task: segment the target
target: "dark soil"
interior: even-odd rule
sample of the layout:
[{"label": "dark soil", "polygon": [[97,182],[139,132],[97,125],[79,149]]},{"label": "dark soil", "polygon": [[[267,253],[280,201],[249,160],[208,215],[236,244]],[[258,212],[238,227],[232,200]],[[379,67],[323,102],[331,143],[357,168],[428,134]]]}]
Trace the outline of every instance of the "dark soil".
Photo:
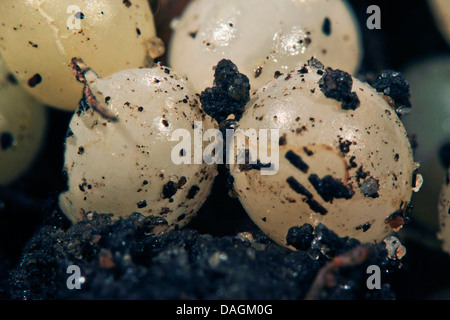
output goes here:
[{"label": "dark soil", "polygon": [[[64,148],[63,144],[71,114],[49,108],[49,127],[45,146],[32,168],[20,179],[9,187],[0,187],[0,298],[5,299],[281,299],[304,299],[315,287],[314,299],[423,299],[432,296],[440,297],[439,292],[450,287],[450,258],[436,247],[435,230],[428,229],[414,220],[414,214],[398,235],[408,252],[401,262],[387,259],[383,245],[372,245],[368,249],[353,239],[340,239],[330,230],[322,227],[299,226],[290,230],[287,241],[299,250],[295,251],[276,245],[263,235],[248,217],[239,202],[229,190],[230,178],[226,170],[222,167],[211,195],[198,215],[185,229],[173,231],[161,236],[152,236],[152,228],[161,222],[135,215],[115,223],[103,216],[72,226],[60,213],[55,205],[58,193],[66,188],[66,179],[62,172]],[[350,0],[361,23],[365,52],[360,74],[363,79],[375,79],[375,75],[384,70],[399,70],[419,58],[449,52],[449,48],[437,30],[425,0],[402,1],[398,0]],[[347,253],[359,253],[358,249],[364,249],[353,263],[337,269],[333,274],[332,285],[312,286],[319,272],[328,266],[334,257]],[[365,283],[367,266],[373,263],[382,267],[382,290],[368,290]],[[368,30],[365,26],[367,17],[366,8],[374,4],[380,6],[382,13],[382,30]],[[66,268],[71,265],[79,265],[81,272],[82,290],[68,290],[66,283],[69,275]],[[166,40],[170,34],[164,19],[169,15],[164,7],[155,19]]]}]

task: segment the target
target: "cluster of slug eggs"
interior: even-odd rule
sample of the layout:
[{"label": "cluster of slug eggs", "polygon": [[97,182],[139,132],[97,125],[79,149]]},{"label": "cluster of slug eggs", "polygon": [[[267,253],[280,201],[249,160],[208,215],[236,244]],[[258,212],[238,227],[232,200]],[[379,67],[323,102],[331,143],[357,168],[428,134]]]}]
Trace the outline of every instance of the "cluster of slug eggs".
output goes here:
[{"label": "cluster of slug eggs", "polygon": [[[397,217],[394,213],[404,210],[413,190],[413,172],[416,168],[405,131],[395,112],[375,90],[350,76],[348,97],[326,96],[319,84],[325,71],[303,66],[312,55],[329,66],[355,73],[361,54],[359,34],[354,17],[344,1],[302,1],[286,0],[246,1],[196,0],[191,2],[179,20],[174,23],[174,34],[169,50],[169,63],[173,70],[159,65],[148,68],[140,68],[160,51],[160,43],[154,38],[153,17],[147,1],[40,1],[10,0],[0,14],[7,23],[2,24],[0,48],[9,67],[29,92],[49,105],[66,109],[74,109],[84,90],[70,73],[69,62],[74,57],[80,58],[95,71],[86,70],[85,95],[71,121],[66,144],[65,167],[69,177],[68,190],[60,195],[60,207],[74,223],[94,212],[107,213],[116,218],[128,216],[134,212],[165,217],[171,228],[187,223],[207,197],[217,171],[215,165],[173,164],[170,153],[177,142],[171,139],[174,130],[181,128],[192,133],[198,120],[204,129],[218,127],[217,123],[202,111],[197,94],[212,84],[212,69],[222,57],[232,59],[244,74],[248,73],[254,94],[239,124],[241,128],[279,129],[281,154],[278,175],[262,176],[256,170],[244,171],[239,167],[231,168],[239,198],[252,219],[273,239],[284,246],[288,227],[308,223],[315,225],[321,222],[335,230],[339,235],[355,237],[365,241],[379,240],[389,233]],[[81,20],[82,29],[76,31],[66,28],[68,2],[82,10],[74,15]],[[115,116],[107,120],[92,109],[91,101],[95,101]],[[30,16],[20,21],[9,19],[21,9]],[[189,77],[190,83],[175,73]],[[116,23],[125,19],[131,22]]]}]

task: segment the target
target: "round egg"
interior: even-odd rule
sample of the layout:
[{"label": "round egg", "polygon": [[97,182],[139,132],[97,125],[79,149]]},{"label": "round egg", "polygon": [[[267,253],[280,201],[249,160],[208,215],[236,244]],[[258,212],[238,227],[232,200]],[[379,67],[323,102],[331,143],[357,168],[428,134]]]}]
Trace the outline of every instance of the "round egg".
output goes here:
[{"label": "round egg", "polygon": [[276,71],[286,72],[302,65],[313,56],[330,66],[352,73],[356,72],[361,58],[361,49],[359,28],[350,7],[344,1],[310,0],[303,1],[293,0],[227,0],[194,0],[189,4],[180,18],[172,23],[173,33],[168,52],[169,64],[180,74],[186,75],[199,93],[212,85],[214,72],[213,67],[223,58],[232,60],[243,74],[249,77],[252,90],[256,90],[270,80]]},{"label": "round egg", "polygon": [[[65,170],[68,175],[68,190],[60,195],[59,201],[61,210],[74,222],[85,219],[92,213],[110,214],[113,219],[127,217],[136,211],[146,216],[156,216],[166,219],[170,228],[185,225],[194,215],[208,196],[217,171],[216,165],[192,161],[188,155],[194,154],[190,142],[200,131],[215,128],[217,124],[200,109],[199,99],[188,82],[174,74],[169,68],[158,65],[152,68],[140,68],[121,71],[107,78],[98,78],[92,70],[85,73],[92,95],[81,102],[70,123],[65,152]],[[116,118],[107,119],[93,109],[87,102],[95,99]],[[181,142],[185,142],[184,149],[177,148]],[[178,161],[183,155],[185,162]]]},{"label": "round egg", "polygon": [[15,180],[29,168],[42,146],[45,134],[45,129],[47,120],[45,107],[38,102],[20,87],[14,75],[7,70],[1,56],[0,59],[0,185],[5,185]]},{"label": "round egg", "polygon": [[449,44],[450,46],[450,2],[447,0],[428,0],[429,5],[434,16],[437,24],[437,26],[440,31]]},{"label": "round egg", "polygon": [[438,220],[435,206],[430,209],[430,203],[438,203],[442,177],[446,172],[439,159],[439,150],[442,145],[450,141],[450,55],[446,56],[438,56],[416,62],[405,69],[404,74],[409,83],[411,91],[411,100],[412,108],[410,113],[402,119],[409,134],[415,137],[417,145],[415,152],[415,160],[421,163],[420,171],[426,181],[420,193],[413,197],[413,203],[417,219],[433,227],[438,227]]},{"label": "round egg", "polygon": [[450,168],[446,176],[444,184],[442,186],[438,207],[439,214],[440,230],[438,237],[442,242],[442,246],[443,250],[450,254],[450,194]]},{"label": "round egg", "polygon": [[75,79],[69,65],[72,58],[77,57],[82,59],[104,77],[124,69],[143,67],[152,64],[152,59],[162,54],[164,48],[161,41],[156,36],[152,13],[147,0],[118,1],[112,0],[101,1],[95,0],[3,0],[0,12],[0,50],[8,67],[15,75],[21,84],[36,98],[45,104],[66,110],[75,110],[81,97],[82,86]]},{"label": "round egg", "polygon": [[[421,177],[415,174],[418,164],[413,161],[412,150],[405,130],[394,109],[388,105],[383,96],[368,85],[339,70],[327,69],[311,64],[287,73],[278,73],[276,78],[259,89],[250,101],[239,123],[241,135],[249,136],[246,132],[250,129],[260,133],[257,140],[248,139],[249,159],[257,164],[249,166],[236,163],[230,167],[234,180],[234,189],[252,220],[270,237],[281,245],[285,245],[287,232],[292,226],[301,226],[306,223],[316,226],[321,222],[342,237],[349,236],[365,242],[380,241],[394,230],[398,230],[404,224],[412,192],[420,187]],[[251,153],[251,145],[257,143],[259,151]],[[270,171],[262,172],[269,164],[274,168]],[[274,133],[266,132],[263,136],[263,129]]]}]

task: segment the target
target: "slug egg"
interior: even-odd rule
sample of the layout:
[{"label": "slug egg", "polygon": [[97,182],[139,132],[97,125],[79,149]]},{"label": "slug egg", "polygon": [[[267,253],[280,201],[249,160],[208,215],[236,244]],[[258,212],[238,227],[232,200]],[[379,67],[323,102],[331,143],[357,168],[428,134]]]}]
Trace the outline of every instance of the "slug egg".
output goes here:
[{"label": "slug egg", "polygon": [[[214,121],[202,111],[198,97],[188,82],[174,74],[169,68],[158,65],[151,68],[140,68],[121,71],[107,78],[98,78],[92,70],[85,73],[90,89],[97,100],[116,117],[116,121],[106,119],[92,109],[86,101],[82,100],[70,123],[66,144],[65,159],[65,170],[68,174],[68,190],[60,195],[60,208],[74,222],[80,221],[93,212],[111,215],[113,219],[127,217],[136,211],[146,216],[164,217],[170,228],[185,225],[201,206],[208,195],[217,172],[216,165],[183,163],[179,164],[174,159],[173,151],[178,144],[180,130],[190,137],[194,137],[194,128],[200,124],[204,130],[217,127]],[[191,154],[191,150],[180,149],[178,153]]]},{"label": "slug egg", "polygon": [[440,231],[438,236],[442,242],[442,246],[443,250],[450,254],[450,194],[450,168],[446,176],[445,182],[442,187],[440,197],[438,208],[439,213]]},{"label": "slug egg", "polygon": [[[398,230],[404,223],[404,216],[413,191],[419,189],[421,176],[413,174],[419,165],[413,161],[411,146],[405,130],[394,109],[388,105],[383,96],[367,84],[362,82],[339,70],[325,69],[319,67],[305,66],[289,73],[279,73],[276,78],[259,89],[250,101],[239,123],[239,127],[242,131],[266,129],[275,130],[278,142],[267,132],[269,149],[261,151],[261,135],[258,141],[249,139],[249,151],[254,143],[259,143],[259,153],[248,156],[259,165],[249,166],[234,164],[230,167],[234,180],[234,189],[247,212],[260,229],[281,245],[285,245],[289,228],[307,223],[316,226],[321,222],[342,237],[349,236],[365,242],[380,241],[394,230]],[[275,167],[272,174],[261,174],[261,170],[270,161]],[[266,154],[271,154],[268,161]]]},{"label": "slug egg", "polygon": [[40,150],[44,139],[46,122],[46,109],[38,102],[19,86],[16,79],[13,74],[8,71],[1,57],[0,58],[0,185],[8,184],[16,179],[28,169]]},{"label": "slug egg", "polygon": [[31,0],[3,0],[0,12],[0,50],[8,66],[28,92],[43,103],[55,107],[73,111],[81,98],[82,86],[75,79],[69,65],[72,57],[79,57],[96,70],[99,75],[104,77],[120,70],[141,67],[152,63],[152,59],[162,54],[163,45],[155,35],[153,16],[147,0],[120,1],[112,0]]},{"label": "slug egg", "polygon": [[442,177],[446,172],[439,159],[439,151],[441,146],[450,141],[450,56],[443,55],[420,61],[410,66],[403,73],[408,80],[411,90],[411,102],[413,106],[410,114],[402,119],[409,134],[413,135],[417,144],[415,151],[415,159],[421,163],[420,171],[426,181],[420,193],[412,199],[416,216],[421,222],[426,223],[433,227],[438,227],[436,207],[432,208],[433,212],[430,212],[430,203],[438,203]]},{"label": "slug egg", "polygon": [[186,75],[199,92],[212,85],[213,73],[213,66],[223,58],[232,60],[241,72],[249,77],[252,90],[256,90],[271,79],[275,71],[289,71],[304,64],[313,55],[327,65],[354,73],[358,68],[361,56],[360,36],[357,23],[349,6],[344,1],[308,0],[304,1],[292,0],[227,0],[195,0],[189,4],[180,18],[172,22],[174,31],[168,52],[169,64],[180,74]]},{"label": "slug egg", "polygon": [[443,36],[450,45],[450,2],[447,0],[428,0],[429,5],[434,16],[438,27]]}]

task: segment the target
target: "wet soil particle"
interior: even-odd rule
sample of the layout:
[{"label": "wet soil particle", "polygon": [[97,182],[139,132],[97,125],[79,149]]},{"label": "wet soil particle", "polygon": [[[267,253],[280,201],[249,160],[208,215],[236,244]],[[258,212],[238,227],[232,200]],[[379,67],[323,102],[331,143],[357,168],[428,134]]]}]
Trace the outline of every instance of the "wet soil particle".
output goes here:
[{"label": "wet soil particle", "polygon": [[[145,217],[137,212],[128,218],[113,222],[107,215],[94,215],[92,219],[69,226],[58,221],[47,222],[32,238],[27,245],[18,266],[13,270],[5,286],[10,298],[31,300],[54,299],[146,299],[150,300],[209,299],[292,299],[303,299],[308,293],[312,283],[319,270],[330,262],[332,258],[359,245],[357,240],[339,237],[321,224],[314,229],[310,226],[304,226],[288,231],[289,242],[299,247],[297,251],[279,246],[258,231],[252,232],[252,240],[245,240],[234,235],[215,237],[201,234],[191,229],[175,230],[159,235],[153,235],[155,229],[167,226],[167,221],[159,217]],[[383,290],[367,290],[365,274],[368,264],[382,265],[383,273],[389,264],[386,252],[381,246],[373,246],[373,253],[368,260],[336,274],[336,283],[320,289],[320,299],[327,299],[340,296],[350,299],[394,299],[388,283],[383,285]],[[78,265],[84,280],[80,290],[69,290],[66,284],[68,276],[67,267],[71,265]],[[218,255],[224,259],[212,259]],[[347,290],[341,290],[345,283]]]},{"label": "wet soil particle", "polygon": [[330,36],[332,31],[331,28],[331,22],[329,18],[327,17],[323,20],[322,31],[326,36]]},{"label": "wet soil particle", "polygon": [[309,165],[303,161],[303,160],[301,157],[291,150],[285,154],[285,157],[291,164],[304,173],[307,173],[309,169]]},{"label": "wet soil particle", "polygon": [[234,114],[236,121],[240,119],[247,103],[250,99],[250,85],[248,77],[243,74],[239,73],[237,66],[229,60],[224,59],[219,62],[215,68],[214,83],[214,87],[205,89],[201,94],[200,98],[204,111],[209,115],[214,118],[220,123],[227,119],[229,115]]},{"label": "wet soil particle", "polygon": [[392,98],[395,104],[395,108],[405,107],[409,108],[411,107],[410,98],[410,90],[409,83],[405,79],[401,73],[396,71],[390,70],[386,70],[379,73],[373,82],[372,85],[377,91],[382,93],[386,96]]},{"label": "wet soil particle", "polygon": [[297,193],[307,197],[308,199],[313,198],[313,195],[297,180],[293,177],[290,177],[286,180],[291,188],[292,189]]},{"label": "wet soil particle", "polygon": [[40,74],[36,74],[28,80],[28,85],[32,88],[36,87],[36,86],[42,82],[42,78]]},{"label": "wet soil particle", "polygon": [[164,185],[163,187],[163,191],[162,191],[164,199],[165,198],[170,198],[174,195],[175,195],[178,189],[176,186],[175,182],[171,181],[170,181]]},{"label": "wet soil particle", "polygon": [[314,199],[312,194],[297,180],[293,177],[289,177],[286,181],[287,181],[291,189],[295,191],[297,193],[302,195],[306,197],[305,203],[307,203],[309,207],[313,212],[318,213],[322,215],[326,215],[329,211],[325,208]]},{"label": "wet soil particle", "polygon": [[188,193],[188,199],[193,199],[200,189],[197,185],[195,185],[191,187]]},{"label": "wet soil particle", "polygon": [[378,198],[379,196],[378,191],[380,186],[379,185],[379,181],[371,177],[367,179],[360,185],[360,187],[361,193],[366,197],[374,198]]},{"label": "wet soil particle", "polygon": [[137,203],[137,207],[140,209],[147,207],[147,203],[146,200],[142,200],[144,201],[141,201]]},{"label": "wet soil particle", "polygon": [[339,146],[340,152],[345,156],[349,151],[350,153],[350,147],[352,144],[352,142],[347,140],[343,140],[341,137],[339,140]]},{"label": "wet soil particle", "polygon": [[314,239],[314,233],[313,235],[314,228],[309,224],[304,224],[303,226],[299,226],[293,227],[289,229],[288,234],[286,238],[286,244],[292,246],[298,250],[302,250],[304,251],[308,250],[311,246],[311,244]]},{"label": "wet soil particle", "polygon": [[318,213],[321,215],[326,215],[328,212],[329,211],[325,208],[314,199],[312,198],[310,198],[305,201],[309,206],[309,207],[313,212]]},{"label": "wet soil particle", "polygon": [[347,110],[355,110],[360,106],[360,102],[358,97],[355,92],[351,92],[352,87],[353,83],[352,76],[346,72],[336,69],[327,68],[320,81],[319,82],[319,86],[322,91],[327,98],[334,99],[342,103],[341,105],[342,109]]},{"label": "wet soil particle", "polygon": [[328,175],[321,179],[315,174],[311,174],[308,179],[313,186],[317,192],[322,198],[324,201],[332,203],[333,199],[351,199],[355,193],[350,186],[345,186],[340,179],[336,179],[329,175]]},{"label": "wet soil particle", "polygon": [[358,226],[354,229],[358,230],[362,230],[364,232],[368,231],[370,229],[371,225],[371,223],[365,223],[365,224]]}]

